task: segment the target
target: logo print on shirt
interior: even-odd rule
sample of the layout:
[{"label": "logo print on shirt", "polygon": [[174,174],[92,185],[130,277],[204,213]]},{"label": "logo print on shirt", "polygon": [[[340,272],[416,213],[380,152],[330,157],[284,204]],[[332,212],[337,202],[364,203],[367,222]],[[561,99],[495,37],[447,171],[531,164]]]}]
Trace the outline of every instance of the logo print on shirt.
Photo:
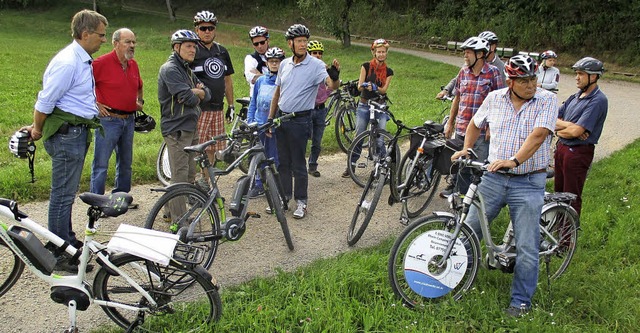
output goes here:
[{"label": "logo print on shirt", "polygon": [[222,77],[223,77],[225,69],[225,65],[223,61],[217,58],[208,58],[205,62],[204,67],[205,73],[210,77],[214,79],[218,79]]}]

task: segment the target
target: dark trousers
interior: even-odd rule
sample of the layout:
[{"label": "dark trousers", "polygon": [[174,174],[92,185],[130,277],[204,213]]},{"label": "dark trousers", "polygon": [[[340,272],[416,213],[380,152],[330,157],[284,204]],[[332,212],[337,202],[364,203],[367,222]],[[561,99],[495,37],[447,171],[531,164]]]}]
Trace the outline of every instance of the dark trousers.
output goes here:
[{"label": "dark trousers", "polygon": [[577,195],[577,199],[572,204],[572,206],[580,215],[582,203],[582,193],[588,172],[593,159],[595,147],[594,145],[588,145],[568,146],[558,142],[555,154],[555,169],[554,190],[557,192],[569,192]]},{"label": "dark trousers", "polygon": [[276,129],[277,146],[279,161],[278,171],[280,175],[285,197],[289,199],[292,198],[292,191],[295,199],[306,203],[308,197],[307,193],[308,187],[308,178],[306,162],[306,150],[307,142],[310,137],[311,118],[309,112],[306,116],[295,117],[287,121],[282,122],[281,126]]},{"label": "dark trousers", "polygon": [[316,169],[318,164],[317,161],[321,151],[321,146],[323,134],[325,130],[326,125],[325,120],[328,112],[328,108],[322,108],[318,109],[314,109],[311,113],[312,134],[311,141],[311,149],[308,161],[309,169]]}]

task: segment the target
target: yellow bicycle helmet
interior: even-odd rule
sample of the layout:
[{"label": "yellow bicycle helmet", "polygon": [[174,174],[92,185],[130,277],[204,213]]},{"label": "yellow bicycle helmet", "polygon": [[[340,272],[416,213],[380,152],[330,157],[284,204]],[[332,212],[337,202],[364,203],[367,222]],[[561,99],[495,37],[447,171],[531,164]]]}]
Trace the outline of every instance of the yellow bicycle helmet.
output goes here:
[{"label": "yellow bicycle helmet", "polygon": [[310,52],[317,51],[324,52],[324,47],[322,43],[316,40],[314,40],[308,42],[307,51]]}]

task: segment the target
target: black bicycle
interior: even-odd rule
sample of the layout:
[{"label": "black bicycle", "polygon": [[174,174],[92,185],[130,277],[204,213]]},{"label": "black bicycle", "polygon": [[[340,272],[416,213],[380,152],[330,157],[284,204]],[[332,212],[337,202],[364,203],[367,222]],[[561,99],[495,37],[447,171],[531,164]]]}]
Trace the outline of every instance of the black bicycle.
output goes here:
[{"label": "black bicycle", "polygon": [[343,152],[347,153],[350,145],[355,135],[357,97],[361,94],[357,87],[358,79],[345,82],[341,82],[339,89],[332,92],[329,96],[327,104],[328,112],[324,122],[328,127],[332,118],[336,118],[335,127],[335,135],[338,145]]}]

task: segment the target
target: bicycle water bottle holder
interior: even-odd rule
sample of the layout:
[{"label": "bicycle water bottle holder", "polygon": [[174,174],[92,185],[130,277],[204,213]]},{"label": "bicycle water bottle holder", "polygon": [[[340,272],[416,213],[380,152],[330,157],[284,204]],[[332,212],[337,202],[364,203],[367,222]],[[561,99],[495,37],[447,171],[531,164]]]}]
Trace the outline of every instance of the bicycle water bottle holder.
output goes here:
[{"label": "bicycle water bottle holder", "polygon": [[204,256],[206,252],[205,248],[188,244],[182,243],[177,243],[175,248],[173,254],[172,258],[177,261],[184,264],[192,264],[197,265],[202,263]]}]

